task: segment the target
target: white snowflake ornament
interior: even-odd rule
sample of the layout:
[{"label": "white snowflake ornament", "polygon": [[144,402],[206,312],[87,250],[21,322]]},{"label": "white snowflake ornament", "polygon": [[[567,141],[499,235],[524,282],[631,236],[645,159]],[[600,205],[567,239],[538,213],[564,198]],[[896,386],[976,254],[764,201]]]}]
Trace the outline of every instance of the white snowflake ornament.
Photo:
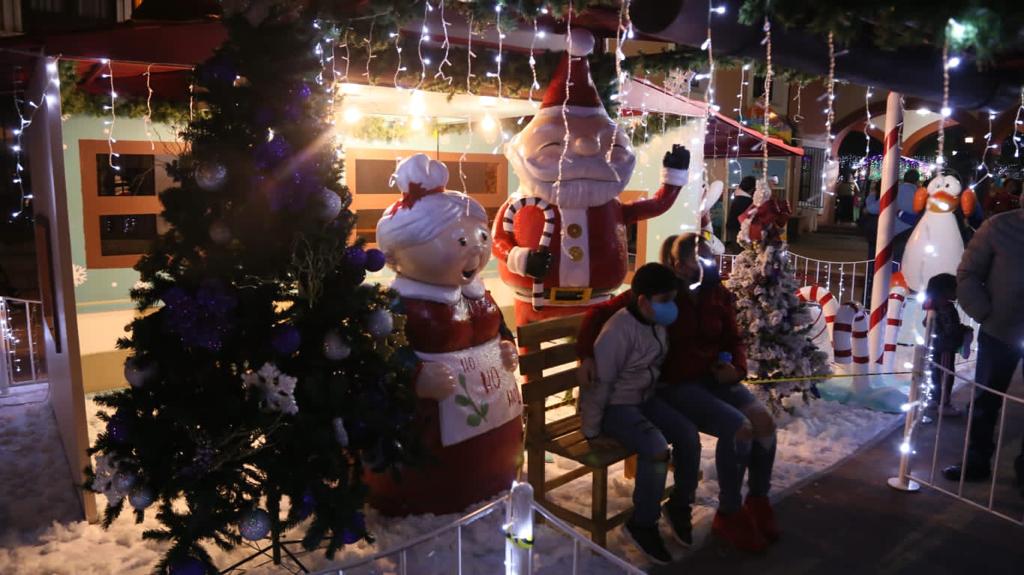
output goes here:
[{"label": "white snowflake ornament", "polygon": [[77,264],[73,264],[72,268],[73,274],[73,283],[74,287],[78,287],[84,284],[88,279],[88,272],[86,267]]},{"label": "white snowflake ornament", "polygon": [[294,391],[297,381],[295,377],[280,372],[276,365],[268,362],[263,365],[258,372],[249,371],[242,376],[245,386],[262,394],[262,406],[269,411],[276,411],[286,414],[292,415],[298,412],[298,407],[294,397]]}]

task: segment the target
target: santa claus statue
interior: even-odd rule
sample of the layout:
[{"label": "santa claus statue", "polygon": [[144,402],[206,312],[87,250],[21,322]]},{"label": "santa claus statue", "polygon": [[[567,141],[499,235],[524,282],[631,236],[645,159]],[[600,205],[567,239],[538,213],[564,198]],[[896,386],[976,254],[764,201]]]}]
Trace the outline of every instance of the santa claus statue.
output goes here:
[{"label": "santa claus statue", "polygon": [[518,364],[516,348],[496,303],[478,276],[490,259],[491,241],[487,216],[481,205],[463,193],[445,190],[449,172],[444,164],[419,153],[400,163],[391,181],[402,190],[402,198],[387,209],[377,225],[377,242],[397,276],[391,286],[400,295],[399,309],[406,317],[405,333],[419,360],[414,389],[420,398],[418,416],[423,432],[422,441],[432,458],[422,467],[403,470],[400,480],[385,474],[369,474],[370,504],[387,515],[454,513],[511,487],[522,453],[522,399],[513,373]]},{"label": "santa claus statue", "polygon": [[627,271],[627,226],[666,213],[687,181],[689,151],[678,145],[663,158],[662,186],[653,198],[625,204],[617,199],[631,178],[636,161],[627,136],[607,115],[591,78],[587,58],[595,43],[590,32],[574,28],[569,38],[569,47],[547,89],[540,110],[506,148],[506,155],[521,184],[518,191],[501,207],[494,223],[494,249],[503,281],[514,289],[516,322],[519,326],[550,317],[582,312],[589,305],[606,300],[624,281]]}]

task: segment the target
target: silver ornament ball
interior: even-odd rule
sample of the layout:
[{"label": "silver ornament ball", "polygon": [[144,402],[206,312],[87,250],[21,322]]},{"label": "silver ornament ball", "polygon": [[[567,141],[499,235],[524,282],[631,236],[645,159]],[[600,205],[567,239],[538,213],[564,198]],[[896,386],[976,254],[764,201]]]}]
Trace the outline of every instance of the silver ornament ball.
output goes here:
[{"label": "silver ornament ball", "polygon": [[387,336],[392,332],[394,325],[392,314],[388,310],[379,309],[370,313],[367,319],[367,329],[372,336],[379,338]]},{"label": "silver ornament ball", "polygon": [[319,210],[318,217],[322,220],[328,222],[332,221],[337,218],[341,211],[342,207],[342,201],[340,196],[332,190],[324,188],[320,191],[319,202]]},{"label": "silver ornament ball", "polygon": [[150,506],[155,500],[155,496],[151,488],[143,485],[133,488],[130,492],[128,498],[130,505],[137,510],[142,510]]},{"label": "silver ornament ball", "polygon": [[265,538],[269,532],[271,527],[271,519],[269,513],[261,509],[254,509],[244,513],[239,522],[239,532],[242,537],[251,541],[256,541]]},{"label": "silver ornament ball", "polygon": [[328,359],[334,361],[340,361],[346,359],[351,353],[351,348],[341,335],[336,331],[332,331],[326,334],[324,338],[323,347],[324,356]]},{"label": "silver ornament ball", "polygon": [[140,366],[140,363],[137,358],[132,357],[126,360],[124,367],[124,377],[132,387],[139,388],[143,386],[147,380],[155,374],[155,367],[151,365],[144,368]]},{"label": "silver ornament ball", "polygon": [[215,191],[221,188],[225,183],[228,173],[227,168],[222,164],[214,162],[202,162],[197,167],[195,173],[195,180],[197,185],[205,191]]}]

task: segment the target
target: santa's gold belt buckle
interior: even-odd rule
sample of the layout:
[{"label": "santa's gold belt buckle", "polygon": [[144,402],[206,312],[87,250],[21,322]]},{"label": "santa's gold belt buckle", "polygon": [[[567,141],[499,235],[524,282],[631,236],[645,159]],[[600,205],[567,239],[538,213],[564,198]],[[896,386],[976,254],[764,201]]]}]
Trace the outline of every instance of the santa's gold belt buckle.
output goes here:
[{"label": "santa's gold belt buckle", "polygon": [[591,298],[593,289],[589,287],[583,288],[560,287],[550,288],[549,297],[549,302],[569,303],[587,303]]}]

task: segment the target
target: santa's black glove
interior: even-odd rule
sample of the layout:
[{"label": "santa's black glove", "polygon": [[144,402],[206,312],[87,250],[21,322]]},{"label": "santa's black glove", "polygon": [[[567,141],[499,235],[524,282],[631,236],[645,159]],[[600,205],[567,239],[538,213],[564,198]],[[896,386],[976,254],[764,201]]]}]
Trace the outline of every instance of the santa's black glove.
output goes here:
[{"label": "santa's black glove", "polygon": [[539,279],[543,278],[547,273],[551,263],[551,252],[546,248],[539,248],[541,249],[531,251],[527,254],[525,266],[525,270],[526,274],[534,278]]},{"label": "santa's black glove", "polygon": [[666,152],[663,161],[663,167],[678,170],[688,170],[690,162],[690,153],[683,145],[674,144],[670,152]]}]

